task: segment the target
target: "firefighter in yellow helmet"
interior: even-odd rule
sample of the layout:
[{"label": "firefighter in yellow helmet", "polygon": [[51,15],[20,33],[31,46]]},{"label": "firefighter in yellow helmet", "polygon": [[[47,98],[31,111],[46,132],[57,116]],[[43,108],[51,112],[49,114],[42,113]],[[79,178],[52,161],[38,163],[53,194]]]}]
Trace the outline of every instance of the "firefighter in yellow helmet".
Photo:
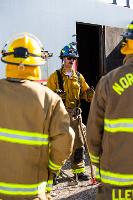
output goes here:
[{"label": "firefighter in yellow helmet", "polygon": [[75,139],[73,153],[71,160],[72,162],[72,171],[74,175],[74,177],[80,181],[84,180],[88,180],[88,176],[85,172],[84,151],[84,142],[82,137],[81,132],[80,126],[78,118],[77,119],[73,116],[76,116],[77,107],[80,107],[80,99],[85,99],[85,100],[90,102],[92,98],[94,91],[89,86],[86,82],[83,76],[78,72],[73,70],[72,67],[74,62],[78,57],[78,52],[76,46],[76,44],[72,42],[61,50],[60,57],[62,60],[62,65],[60,69],[55,71],[48,79],[47,86],[55,92],[59,94],[63,100],[63,101],[68,112],[70,117],[71,125],[75,132]]},{"label": "firefighter in yellow helmet", "polygon": [[68,158],[72,151],[74,137],[74,133],[70,126],[69,117],[62,101],[60,97],[46,87],[34,81],[35,80],[39,80],[41,76],[40,65],[43,65],[46,61],[46,55],[39,40],[34,36],[27,33],[19,35],[9,42],[6,49],[5,47],[2,51],[2,56],[1,60],[6,63],[6,79],[0,80],[0,125],[0,158],[1,162],[0,167],[0,199],[9,200],[13,199],[16,200],[32,199],[45,200],[47,195],[45,193],[51,189],[53,178],[53,174],[58,172],[65,161]]},{"label": "firefighter in yellow helmet", "polygon": [[124,43],[121,49],[121,53],[125,55],[123,65],[114,70],[110,72],[106,75],[101,78],[96,88],[95,94],[92,101],[87,125],[87,137],[88,145],[90,153],[91,160],[96,167],[96,178],[102,183],[102,187],[99,187],[96,200],[133,200],[133,157],[132,153],[133,137],[133,75],[133,21],[129,26],[127,31],[122,34],[124,38]]}]

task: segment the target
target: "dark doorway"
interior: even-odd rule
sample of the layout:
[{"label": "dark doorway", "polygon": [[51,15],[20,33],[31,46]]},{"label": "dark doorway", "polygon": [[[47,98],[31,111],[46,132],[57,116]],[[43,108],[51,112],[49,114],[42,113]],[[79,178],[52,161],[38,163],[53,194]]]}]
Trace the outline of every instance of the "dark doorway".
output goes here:
[{"label": "dark doorway", "polygon": [[[124,57],[120,52],[121,44],[121,40],[122,38],[120,36],[123,31],[125,31],[124,29],[116,27],[112,27],[93,24],[77,22],[76,25],[77,42],[77,46],[79,54],[78,67],[78,71],[84,76],[86,81],[89,85],[90,86],[94,86],[94,89],[101,76],[103,75],[114,69],[121,65]],[[82,102],[81,100],[81,107],[83,112],[82,117],[83,115],[83,122],[86,124],[88,116],[89,110],[90,105],[88,103],[83,100]]]},{"label": "dark doorway", "polygon": [[89,85],[93,85],[95,87],[102,73],[103,69],[103,61],[104,41],[104,33],[103,26],[99,25],[90,24],[82,23],[76,23],[77,42],[77,46],[79,54],[78,67],[78,71],[82,73],[84,76]]},{"label": "dark doorway", "polygon": [[[89,86],[93,86],[95,88],[96,85],[99,79],[103,73],[103,67],[104,57],[103,59],[104,53],[103,54],[104,48],[104,27],[100,25],[89,24],[83,23],[78,23],[80,22],[76,23],[77,45],[77,46],[79,54],[78,66],[78,70],[84,77]],[[83,114],[83,122],[86,124],[87,119],[90,105],[86,102],[84,100],[82,101],[81,102],[81,106]]]}]

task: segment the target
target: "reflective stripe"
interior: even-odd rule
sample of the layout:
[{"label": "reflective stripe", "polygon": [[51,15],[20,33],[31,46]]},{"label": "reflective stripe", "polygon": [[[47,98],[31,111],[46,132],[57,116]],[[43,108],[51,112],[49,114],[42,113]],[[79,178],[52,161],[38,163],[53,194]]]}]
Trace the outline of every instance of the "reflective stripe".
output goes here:
[{"label": "reflective stripe", "polygon": [[129,24],[128,27],[128,29],[133,29],[133,24]]},{"label": "reflective stripe", "polygon": [[99,179],[104,183],[111,184],[109,185],[122,186],[129,186],[133,185],[133,174],[127,174],[113,173],[108,171],[102,170],[100,169],[100,173],[99,175],[99,170],[97,167],[96,170],[96,177],[97,179],[101,178]]},{"label": "reflective stripe", "polygon": [[100,161],[100,157],[99,156],[95,156],[90,153],[89,153],[91,161],[94,163],[99,163]]},{"label": "reflective stripe", "polygon": [[100,170],[97,166],[96,169],[96,178],[97,180],[101,180],[100,174]]},{"label": "reflective stripe", "polygon": [[34,195],[42,193],[44,193],[46,188],[46,182],[44,182],[36,184],[18,184],[8,183],[0,182],[0,192],[1,194],[12,195]]},{"label": "reflective stripe", "polygon": [[85,173],[83,172],[85,172],[85,168],[80,168],[78,169],[72,169],[73,174]]},{"label": "reflective stripe", "polygon": [[50,160],[49,161],[49,165],[48,165],[50,169],[57,171],[59,171],[60,170],[62,166],[60,165],[58,165],[54,163]]},{"label": "reflective stripe", "polygon": [[46,190],[47,192],[51,192],[53,188],[53,180],[49,180],[47,181]]},{"label": "reflective stripe", "polygon": [[34,132],[29,132],[17,130],[13,130],[4,128],[0,128],[0,141],[4,141],[6,142],[22,144],[29,145],[35,145],[39,146],[44,145],[48,145],[48,136],[47,134],[43,134]]},{"label": "reflective stripe", "polygon": [[104,119],[104,130],[112,133],[117,132],[126,132],[133,133],[133,118],[121,118],[117,119]]}]

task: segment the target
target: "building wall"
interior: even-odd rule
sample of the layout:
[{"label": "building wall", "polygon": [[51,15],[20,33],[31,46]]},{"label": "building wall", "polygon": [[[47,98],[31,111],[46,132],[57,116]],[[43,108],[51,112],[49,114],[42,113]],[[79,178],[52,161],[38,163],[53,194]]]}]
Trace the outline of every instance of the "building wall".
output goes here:
[{"label": "building wall", "polygon": [[[129,22],[133,19],[133,14],[132,9],[121,7],[115,5],[102,3],[97,0],[66,0],[68,1],[60,0],[6,0],[0,2],[0,22],[1,26],[0,37],[0,48],[2,48],[7,40],[12,36],[17,33],[24,32],[29,32],[36,35],[40,39],[44,45],[44,49],[54,53],[54,56],[48,62],[48,75],[56,69],[60,67],[60,63],[59,54],[62,47],[69,42],[73,41],[72,35],[76,33],[76,22],[80,22],[96,24],[107,25],[109,26],[125,28]],[[4,70],[5,71],[3,62],[1,63],[0,74],[0,78],[5,76]]]}]

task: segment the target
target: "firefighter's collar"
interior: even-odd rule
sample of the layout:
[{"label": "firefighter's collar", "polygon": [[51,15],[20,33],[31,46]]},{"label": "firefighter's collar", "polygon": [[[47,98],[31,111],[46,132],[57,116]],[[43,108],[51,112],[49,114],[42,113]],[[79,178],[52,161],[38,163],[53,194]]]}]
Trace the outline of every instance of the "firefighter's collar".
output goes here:
[{"label": "firefighter's collar", "polygon": [[132,64],[133,62],[133,54],[128,54],[130,55],[126,55],[123,61],[123,64]]}]

